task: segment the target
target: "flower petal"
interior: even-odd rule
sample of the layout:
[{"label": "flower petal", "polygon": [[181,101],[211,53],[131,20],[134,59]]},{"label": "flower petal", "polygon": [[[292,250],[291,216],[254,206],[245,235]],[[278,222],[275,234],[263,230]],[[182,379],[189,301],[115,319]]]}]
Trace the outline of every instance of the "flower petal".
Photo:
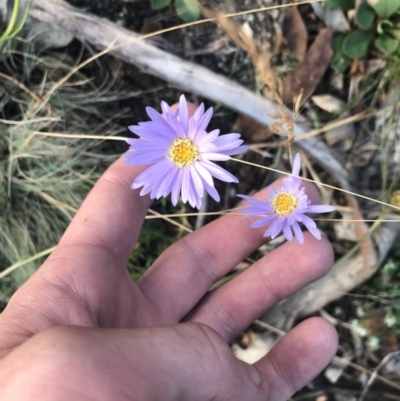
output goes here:
[{"label": "flower petal", "polygon": [[181,190],[182,198],[182,202],[185,203],[187,202],[190,196],[189,197],[190,187],[190,169],[185,167],[185,168],[180,169],[182,170],[182,185]]},{"label": "flower petal", "polygon": [[290,224],[287,222],[286,222],[283,227],[283,233],[286,239],[290,242],[293,240],[293,233]]},{"label": "flower petal", "polygon": [[296,153],[296,154],[293,159],[292,171],[292,175],[295,176],[299,176],[301,165],[301,157],[299,153]]},{"label": "flower petal", "polygon": [[264,226],[274,220],[277,219],[276,215],[271,215],[258,220],[257,220],[251,223],[250,226],[252,228],[258,228]]},{"label": "flower petal", "polygon": [[129,152],[124,155],[125,158],[127,163],[131,165],[147,165],[156,163],[165,160],[165,152],[163,149],[162,151],[146,152],[141,153],[139,152]]},{"label": "flower petal", "polygon": [[296,222],[294,222],[292,226],[293,231],[299,243],[303,245],[304,243],[304,236],[302,231],[298,223]]},{"label": "flower petal", "polygon": [[305,215],[300,216],[302,217],[302,223],[308,227],[316,227],[316,224],[314,220],[313,220],[309,217]]},{"label": "flower petal", "polygon": [[165,116],[168,123],[176,134],[181,137],[186,137],[185,132],[182,126],[175,116],[171,113],[165,114]]},{"label": "flower petal", "polygon": [[204,187],[203,182],[199,174],[194,166],[193,165],[188,168],[190,168],[191,176],[193,183],[194,186],[199,197],[202,197],[204,192]]},{"label": "flower petal", "polygon": [[232,159],[228,156],[220,153],[211,153],[205,152],[207,153],[202,153],[202,157],[203,157],[208,160],[217,161],[224,161]]},{"label": "flower petal", "polygon": [[304,225],[312,235],[316,238],[320,240],[321,238],[321,234],[317,227],[316,228],[316,224],[312,219],[305,215],[301,216],[303,217],[302,222]]},{"label": "flower petal", "polygon": [[245,152],[250,148],[246,145],[242,145],[229,150],[222,151],[223,154],[231,156],[231,155],[235,155],[240,154]]},{"label": "flower petal", "polygon": [[269,227],[265,233],[264,232],[264,237],[271,237],[271,239],[273,239],[281,232],[283,227],[284,219],[281,219],[277,218]]},{"label": "flower petal", "polygon": [[204,103],[201,103],[199,107],[196,110],[193,116],[197,123],[199,121],[204,114],[204,112],[205,106],[204,108]]},{"label": "flower petal", "polygon": [[217,202],[221,201],[220,200],[220,197],[214,186],[210,186],[207,182],[204,181],[204,185],[205,189],[212,198]]},{"label": "flower petal", "polygon": [[206,168],[205,168],[201,165],[202,164],[198,162],[193,165],[193,167],[196,169],[203,181],[204,182],[213,187],[214,185],[213,179],[211,175]]},{"label": "flower petal", "polygon": [[221,180],[221,181],[238,183],[238,181],[236,177],[235,177],[230,173],[219,166],[215,164],[210,161],[204,160],[203,160],[198,163],[208,170],[211,175]]},{"label": "flower petal", "polygon": [[179,197],[181,191],[183,174],[183,169],[178,169],[178,171],[176,175],[172,184],[171,199],[173,205],[174,207],[178,203]]},{"label": "flower petal", "polygon": [[309,205],[307,209],[307,213],[326,213],[331,212],[335,210],[335,207],[330,205]]},{"label": "flower petal", "polygon": [[179,101],[178,112],[179,121],[182,126],[183,129],[186,133],[188,130],[188,118],[189,120],[188,113],[188,108],[186,100],[184,95],[182,94],[180,97]]},{"label": "flower petal", "polygon": [[171,165],[169,169],[167,166],[166,171],[167,171],[157,190],[156,197],[158,199],[162,196],[167,196],[172,190],[172,183],[174,179],[178,172],[178,168],[170,162]]},{"label": "flower petal", "polygon": [[210,107],[199,120],[198,123],[198,131],[205,131],[210,121],[213,114],[213,109],[214,108]]}]

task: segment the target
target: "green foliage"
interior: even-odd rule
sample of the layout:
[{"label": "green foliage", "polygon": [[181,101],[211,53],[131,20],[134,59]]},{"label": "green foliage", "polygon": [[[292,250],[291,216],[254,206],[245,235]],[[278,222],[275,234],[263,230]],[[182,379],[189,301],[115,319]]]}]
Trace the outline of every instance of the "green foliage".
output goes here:
[{"label": "green foliage", "polygon": [[385,34],[380,36],[375,40],[375,46],[383,53],[387,55],[389,55],[394,54],[397,50],[399,46],[399,41],[396,39],[390,36],[390,35]]},{"label": "green foliage", "polygon": [[373,8],[378,16],[379,17],[383,19],[387,19],[393,16],[400,8],[400,0],[380,0],[377,2],[371,2],[371,4]]},{"label": "green foliage", "polygon": [[196,20],[200,17],[200,13],[198,5],[197,0],[175,0],[175,5],[177,13],[184,22],[192,22]]},{"label": "green foliage", "polygon": [[[134,280],[137,281],[153,263],[156,259],[167,247],[175,242],[186,233],[181,230],[166,223],[160,219],[155,219],[153,220],[146,220],[144,224],[139,238],[135,248],[128,262],[128,268]],[[165,199],[161,199],[154,204],[154,207],[158,209],[164,209]]]},{"label": "green foliage", "polygon": [[331,65],[333,69],[339,73],[342,73],[347,70],[351,64],[352,60],[350,57],[346,56],[343,52],[343,42],[345,38],[345,34],[334,35],[332,42],[333,56],[331,61]]},{"label": "green foliage", "polygon": [[325,0],[325,7],[329,10],[339,9],[345,12],[355,8],[355,0]]},{"label": "green foliage", "polygon": [[13,37],[15,37],[22,29],[28,17],[31,5],[33,0],[30,1],[25,10],[19,21],[18,21],[20,6],[20,0],[15,0],[14,3],[13,9],[9,23],[4,33],[0,37],[0,44],[2,44]]},{"label": "green foliage", "polygon": [[151,8],[155,10],[158,10],[167,7],[171,2],[171,0],[151,0]]},{"label": "green foliage", "polygon": [[[174,4],[177,15],[185,22],[192,22],[200,18],[200,12],[197,0],[175,0]],[[151,5],[152,9],[157,10],[164,8],[170,5],[172,0],[151,0]]]},{"label": "green foliage", "polygon": [[375,13],[373,9],[366,3],[361,3],[359,7],[357,9],[355,17],[355,21],[356,23],[361,29],[366,30],[370,29],[375,19]]},{"label": "green foliage", "polygon": [[374,33],[371,31],[357,31],[350,34],[345,37],[343,43],[343,54],[353,59],[360,58],[364,57],[368,50],[370,44],[374,37]]},{"label": "green foliage", "polygon": [[[0,271],[56,245],[93,183],[116,155],[103,156],[99,150],[100,141],[68,138],[67,132],[110,135],[121,129],[110,121],[110,114],[105,112],[117,95],[96,88],[91,79],[78,72],[63,85],[56,84],[75,67],[77,62],[60,53],[36,55],[28,41],[13,40],[12,44],[8,42],[3,46],[0,62],[1,81],[0,106]],[[6,302],[13,291],[27,279],[44,259],[39,258],[33,262],[27,263],[0,280],[0,301]],[[32,135],[33,131],[63,133],[65,137],[51,137]]]},{"label": "green foliage", "polygon": [[[400,16],[400,0],[362,0],[355,11],[354,30],[344,35],[340,34],[335,35],[332,45],[333,49],[333,55],[331,66],[338,72],[344,72],[351,64],[351,60],[365,57],[370,49],[372,44],[387,57],[394,59],[399,58],[400,24],[398,20]],[[339,9],[343,11],[347,11],[357,6],[353,0],[327,0],[324,5],[330,9]]]},{"label": "green foliage", "polygon": [[369,297],[373,297],[378,301],[369,301],[365,303],[365,309],[369,312],[379,309],[383,306],[384,317],[384,321],[387,327],[396,335],[400,335],[400,252],[396,251],[394,255],[388,259],[374,279],[367,284],[364,288]]}]

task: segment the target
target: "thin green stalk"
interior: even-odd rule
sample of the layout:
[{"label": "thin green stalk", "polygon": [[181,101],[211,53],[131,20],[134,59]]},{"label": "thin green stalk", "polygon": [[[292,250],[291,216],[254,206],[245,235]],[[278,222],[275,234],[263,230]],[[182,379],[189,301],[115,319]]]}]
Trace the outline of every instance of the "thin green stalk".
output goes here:
[{"label": "thin green stalk", "polygon": [[30,257],[15,263],[4,270],[4,271],[0,272],[0,280],[2,279],[18,268],[19,268],[26,264],[48,255],[54,251],[56,247],[55,246],[50,248],[36,254]]}]

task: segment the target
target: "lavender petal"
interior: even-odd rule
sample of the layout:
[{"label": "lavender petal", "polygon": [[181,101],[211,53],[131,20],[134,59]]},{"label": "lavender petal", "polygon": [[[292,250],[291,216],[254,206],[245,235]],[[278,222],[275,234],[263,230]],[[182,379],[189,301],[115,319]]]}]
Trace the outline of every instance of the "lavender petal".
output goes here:
[{"label": "lavender petal", "polygon": [[292,173],[293,176],[299,176],[301,165],[301,157],[299,153],[296,153],[293,160]]},{"label": "lavender petal", "polygon": [[293,231],[299,243],[302,245],[304,244],[304,236],[302,231],[298,223],[296,222],[294,222],[292,226]]},{"label": "lavender petal", "polygon": [[188,130],[188,119],[189,121],[188,112],[188,108],[186,100],[184,95],[183,94],[180,96],[178,110],[179,121],[182,126],[183,129],[186,133]]},{"label": "lavender petal", "polygon": [[326,213],[331,212],[335,210],[335,207],[330,205],[310,205],[309,207],[308,205],[307,213]]}]

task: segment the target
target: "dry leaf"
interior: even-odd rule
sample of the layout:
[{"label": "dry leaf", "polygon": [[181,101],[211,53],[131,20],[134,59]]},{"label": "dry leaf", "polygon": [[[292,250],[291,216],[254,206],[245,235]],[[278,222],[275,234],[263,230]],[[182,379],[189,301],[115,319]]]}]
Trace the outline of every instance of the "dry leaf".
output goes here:
[{"label": "dry leaf", "polygon": [[324,94],[326,95],[317,95],[312,97],[311,99],[317,106],[323,110],[328,112],[329,113],[337,113],[341,112],[344,108],[345,106],[345,102],[334,96],[329,94]]},{"label": "dry leaf", "polygon": [[233,20],[231,18],[227,18],[222,12],[201,6],[200,7],[201,13],[207,18],[214,19],[224,31],[229,38],[239,47],[244,51],[248,53],[257,72],[256,78],[258,83],[267,86],[269,90],[267,97],[272,100],[279,101],[279,82],[274,72],[271,67],[270,60],[270,55],[260,51],[253,37],[249,36],[243,28]]},{"label": "dry leaf", "polygon": [[286,104],[293,105],[294,101],[301,95],[301,105],[303,105],[309,98],[315,90],[329,65],[332,55],[331,41],[333,33],[332,28],[328,27],[319,33],[306,55],[303,61],[298,64],[286,77],[283,83],[283,98]]},{"label": "dry leaf", "polygon": [[246,143],[261,143],[266,141],[273,135],[269,128],[260,124],[251,118],[246,116],[240,116],[236,121],[234,128],[234,132],[239,132],[244,139]]},{"label": "dry leaf", "polygon": [[288,46],[291,51],[299,61],[303,60],[307,51],[308,35],[307,29],[299,11],[298,12],[298,7],[294,6],[289,8],[289,10],[284,19],[282,29],[283,36],[286,41]]}]

